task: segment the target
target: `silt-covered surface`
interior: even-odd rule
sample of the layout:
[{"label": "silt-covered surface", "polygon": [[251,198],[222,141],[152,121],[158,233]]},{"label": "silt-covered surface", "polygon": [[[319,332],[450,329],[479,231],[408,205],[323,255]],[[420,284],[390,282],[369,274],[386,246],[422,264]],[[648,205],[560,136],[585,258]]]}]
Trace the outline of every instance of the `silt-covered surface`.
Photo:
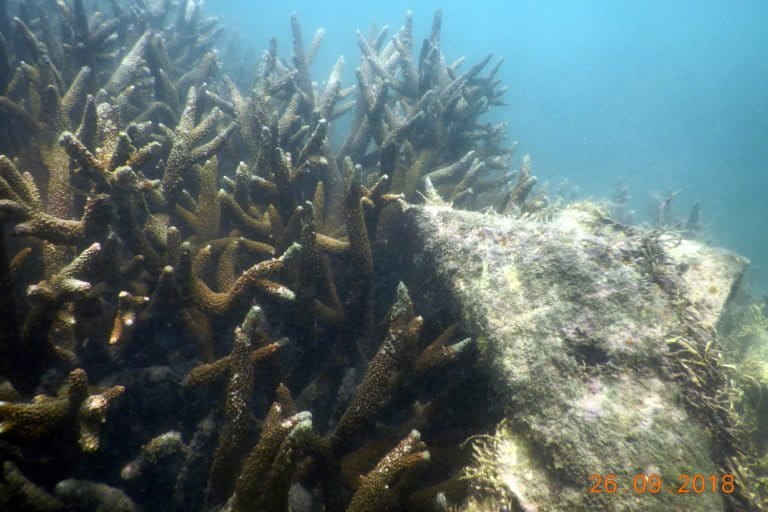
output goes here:
[{"label": "silt-covered surface", "polygon": [[[481,481],[525,510],[555,511],[602,510],[725,510],[727,505],[721,490],[679,494],[680,475],[720,475],[723,450],[692,404],[704,399],[680,378],[670,349],[692,323],[706,338],[747,262],[741,257],[667,234],[624,227],[608,220],[595,205],[585,203],[572,206],[546,221],[462,212],[443,207],[406,207],[403,219],[421,279],[438,281],[455,312],[477,340],[483,368],[491,377],[507,422],[499,428],[492,443],[485,443],[487,467],[474,468]],[[662,474],[664,487],[661,493],[638,492],[632,487],[635,475]],[[617,493],[590,492],[598,475],[616,474]]]}]

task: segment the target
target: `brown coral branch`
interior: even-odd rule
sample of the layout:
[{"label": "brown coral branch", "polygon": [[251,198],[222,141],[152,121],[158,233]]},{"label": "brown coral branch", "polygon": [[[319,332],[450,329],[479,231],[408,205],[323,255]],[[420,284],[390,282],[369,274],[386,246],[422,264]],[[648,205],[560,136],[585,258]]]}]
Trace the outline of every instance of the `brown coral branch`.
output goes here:
[{"label": "brown coral branch", "polygon": [[355,442],[357,437],[374,419],[384,406],[394,390],[400,384],[399,380],[413,363],[418,336],[422,321],[421,317],[414,316],[413,307],[405,285],[400,283],[397,290],[397,299],[390,312],[388,331],[377,352],[370,362],[364,376],[353,397],[331,436],[331,444],[337,452],[344,452]]},{"label": "brown coral branch", "polygon": [[216,114],[212,113],[199,125],[195,125],[197,97],[197,90],[194,86],[189,88],[186,104],[175,130],[171,132],[171,147],[162,180],[165,197],[169,204],[174,205],[186,174],[191,166],[210,158],[218,150],[235,127],[235,123],[230,123],[212,139],[205,143],[201,142],[207,131],[206,123],[211,123]]},{"label": "brown coral branch", "polygon": [[360,478],[360,484],[345,512],[375,512],[381,510],[386,510],[392,499],[392,488],[394,484],[404,473],[412,470],[421,464],[430,460],[430,454],[425,445],[420,439],[419,431],[414,430],[394,448],[382,458],[373,470]]},{"label": "brown coral branch", "polygon": [[250,402],[254,384],[254,371],[250,356],[254,342],[253,334],[260,329],[265,321],[262,309],[253,306],[247,314],[242,325],[235,330],[233,347],[229,362],[229,379],[226,389],[224,408],[225,423],[219,434],[218,443],[210,471],[206,493],[206,501],[210,504],[215,504],[224,500],[234,490],[235,476],[231,468],[238,466],[244,450],[248,432]]},{"label": "brown coral branch", "polygon": [[99,447],[98,433],[101,425],[105,420],[105,414],[108,407],[125,389],[120,385],[107,389],[101,393],[89,395],[87,375],[83,369],[77,369],[70,372],[66,394],[60,398],[45,397],[32,403],[16,403],[0,402],[0,436],[22,443],[33,443],[51,440],[63,434],[73,436],[79,440],[80,448],[86,452],[96,451]]},{"label": "brown coral branch", "polygon": [[281,285],[267,280],[266,277],[282,270],[286,261],[294,257],[301,247],[295,244],[278,258],[274,258],[254,265],[241,274],[230,289],[224,292],[215,292],[208,287],[200,276],[203,270],[210,260],[212,252],[211,245],[202,248],[194,258],[193,266],[192,287],[191,291],[193,300],[205,311],[211,314],[220,315],[230,310],[242,301],[248,291],[252,289],[259,289],[271,295],[276,295],[283,299],[290,300],[294,298],[293,292]]},{"label": "brown coral branch", "polygon": [[283,444],[286,439],[300,431],[305,432],[311,429],[311,414],[307,412],[298,412],[289,391],[281,384],[277,392],[276,400],[272,405],[266,418],[258,442],[245,459],[240,475],[237,479],[233,501],[233,512],[243,512],[254,509],[273,510],[279,510],[266,501],[272,493],[268,492],[270,481],[270,473],[284,473],[284,468],[279,467],[281,450],[284,451],[288,448]]}]

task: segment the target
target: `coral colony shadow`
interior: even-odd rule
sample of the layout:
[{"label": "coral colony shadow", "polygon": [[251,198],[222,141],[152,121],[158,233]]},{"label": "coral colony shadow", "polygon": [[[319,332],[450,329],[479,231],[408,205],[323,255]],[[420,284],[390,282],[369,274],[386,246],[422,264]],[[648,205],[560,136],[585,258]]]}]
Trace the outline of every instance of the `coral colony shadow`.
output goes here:
[{"label": "coral colony shadow", "polygon": [[[411,255],[404,253],[396,218],[407,203],[427,203],[545,222],[564,205],[537,191],[530,157],[513,158],[515,143],[507,143],[505,126],[484,121],[483,114],[501,104],[505,88],[495,77],[501,63],[490,55],[479,62],[448,61],[441,49],[441,14],[437,11],[426,39],[416,41],[409,13],[400,29],[357,35],[361,56],[353,84],[342,84],[343,57],[324,76],[313,78],[309,70],[323,38],[320,29],[308,45],[297,17],[291,17],[292,41],[287,57],[273,38],[259,58],[225,65],[250,71],[227,76],[215,46],[227,30],[218,20],[206,16],[199,1],[0,0],[0,509],[21,511],[96,510],[129,511],[302,511],[455,510],[474,493],[488,492],[466,468],[478,457],[468,438],[492,433],[504,415],[494,405],[489,379],[478,367],[478,343],[456,315],[439,284],[407,279]],[[521,509],[512,499],[493,510]]]}]

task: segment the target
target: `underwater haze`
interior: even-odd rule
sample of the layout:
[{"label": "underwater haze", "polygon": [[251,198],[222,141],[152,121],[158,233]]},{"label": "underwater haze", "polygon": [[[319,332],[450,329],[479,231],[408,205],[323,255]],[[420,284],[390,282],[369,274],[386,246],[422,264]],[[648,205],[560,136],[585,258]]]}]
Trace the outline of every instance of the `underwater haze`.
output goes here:
[{"label": "underwater haze", "polygon": [[447,60],[466,55],[468,64],[480,61],[489,51],[506,59],[498,77],[510,88],[504,97],[509,106],[495,109],[493,117],[508,123],[508,135],[519,141],[518,154],[531,153],[536,175],[554,189],[564,179],[580,190],[579,198],[609,199],[619,178],[626,183],[632,196],[630,207],[638,212],[637,221],[646,221],[654,198],[677,192],[673,207],[683,222],[694,202],[701,201],[705,240],[741,253],[752,261],[748,282],[759,295],[768,288],[768,63],[768,3],[761,1],[630,1],[624,0],[439,2],[391,0],[383,3],[342,0],[331,2],[255,2],[251,0],[207,0],[207,12],[224,17],[226,26],[238,28],[260,52],[275,35],[284,52],[290,39],[289,15],[295,11],[309,36],[318,26],[326,29],[325,41],[313,66],[321,77],[340,53],[347,58],[344,86],[355,84],[353,72],[359,54],[355,34],[357,28],[367,34],[368,27],[389,25],[391,34],[401,25],[404,11],[412,10],[417,40],[427,35],[434,10],[443,9],[443,44]]}]

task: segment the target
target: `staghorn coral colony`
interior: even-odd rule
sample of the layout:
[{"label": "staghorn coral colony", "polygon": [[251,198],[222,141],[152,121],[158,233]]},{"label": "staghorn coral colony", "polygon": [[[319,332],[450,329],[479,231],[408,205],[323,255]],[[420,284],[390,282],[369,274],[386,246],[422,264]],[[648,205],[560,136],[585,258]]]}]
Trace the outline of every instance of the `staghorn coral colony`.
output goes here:
[{"label": "staghorn coral colony", "polygon": [[[206,17],[199,1],[0,0],[0,413],[0,510],[289,510],[366,511],[423,508],[441,510],[446,499],[459,502],[470,487],[459,471],[472,455],[458,444],[479,429],[476,411],[484,409],[485,382],[473,372],[473,342],[439,309],[417,312],[418,292],[405,288],[395,270],[377,266],[377,253],[393,249],[379,228],[394,202],[422,200],[465,208],[532,214],[547,208],[547,198],[530,194],[535,181],[527,155],[518,173],[509,173],[514,146],[505,146],[505,127],[482,121],[482,114],[503,100],[492,57],[470,66],[446,61],[440,46],[441,14],[436,12],[429,36],[417,44],[409,13],[399,31],[357,35],[361,55],[352,84],[342,84],[343,57],[319,83],[309,74],[323,31],[307,45],[297,17],[290,19],[293,39],[289,57],[281,56],[274,38],[258,62],[244,62],[252,76],[227,76],[215,46],[225,32],[218,20]],[[344,133],[330,131],[343,116]]]}]

